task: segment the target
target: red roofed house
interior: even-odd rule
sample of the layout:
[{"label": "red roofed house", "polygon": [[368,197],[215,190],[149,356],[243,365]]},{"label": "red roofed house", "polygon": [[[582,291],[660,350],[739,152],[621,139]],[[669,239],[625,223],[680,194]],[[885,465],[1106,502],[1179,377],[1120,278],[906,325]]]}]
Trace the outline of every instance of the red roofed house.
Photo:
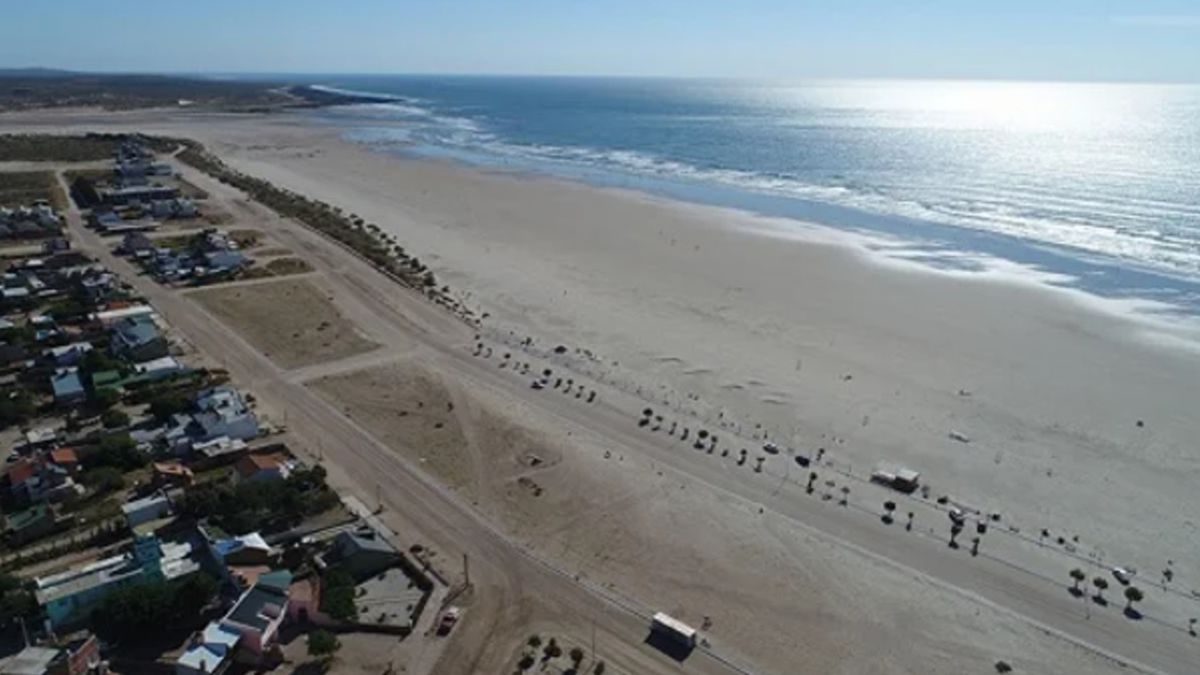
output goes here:
[{"label": "red roofed house", "polygon": [[241,481],[245,482],[267,480],[279,480],[287,478],[290,474],[292,469],[292,459],[284,453],[276,452],[265,454],[253,454],[245,455],[236,462],[235,469]]},{"label": "red roofed house", "polygon": [[48,458],[51,463],[66,470],[68,474],[73,476],[78,472],[80,464],[78,456],[74,448],[66,447],[62,447],[48,452]]},{"label": "red roofed house", "polygon": [[153,480],[156,487],[171,486],[177,486],[184,487],[192,485],[194,478],[194,471],[178,462],[154,462],[153,467]]}]

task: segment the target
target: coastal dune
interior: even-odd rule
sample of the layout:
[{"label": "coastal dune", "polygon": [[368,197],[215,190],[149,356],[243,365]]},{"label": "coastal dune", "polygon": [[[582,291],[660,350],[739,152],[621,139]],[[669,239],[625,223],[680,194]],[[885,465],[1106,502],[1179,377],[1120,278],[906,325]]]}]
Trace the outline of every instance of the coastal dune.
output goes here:
[{"label": "coastal dune", "polygon": [[[893,244],[860,239],[812,225],[775,221],[729,210],[680,204],[640,194],[377,153],[339,139],[337,132],[290,121],[190,124],[188,128],[239,169],[342,207],[393,233],[469,303],[489,313],[489,333],[585,348],[596,355],[592,369],[606,379],[673,409],[815,453],[817,449],[861,476],[882,461],[918,468],[938,495],[996,514],[1031,535],[1043,529],[1101,560],[1153,570],[1200,555],[1200,503],[1189,497],[1198,472],[1191,441],[1198,429],[1194,411],[1200,365],[1188,327],[1159,324],[1129,313],[1130,308],[1005,272],[938,271],[880,253]],[[1178,583],[1200,585],[1198,571],[1176,567]]]}]

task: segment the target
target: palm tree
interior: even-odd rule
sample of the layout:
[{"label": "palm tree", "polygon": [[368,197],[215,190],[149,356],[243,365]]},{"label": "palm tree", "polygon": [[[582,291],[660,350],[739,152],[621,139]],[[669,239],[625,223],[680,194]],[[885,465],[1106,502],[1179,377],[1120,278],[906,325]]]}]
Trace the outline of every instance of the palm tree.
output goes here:
[{"label": "palm tree", "polygon": [[957,523],[954,523],[951,528],[951,535],[949,543],[949,547],[957,549],[959,546],[956,540],[957,536],[961,533],[963,528],[961,524]]},{"label": "palm tree", "polygon": [[1093,579],[1093,585],[1095,586],[1096,590],[1095,600],[1100,604],[1105,604],[1107,602],[1103,596],[1103,592],[1108,588],[1108,581],[1104,577],[1098,576]]},{"label": "palm tree", "polygon": [[978,552],[979,546],[981,539],[979,536],[974,536],[972,539],[972,543],[971,556],[977,556]]},{"label": "palm tree", "polygon": [[1078,568],[1074,568],[1069,573],[1074,582],[1074,586],[1071,590],[1072,594],[1077,595],[1081,594],[1080,584],[1086,579],[1086,575],[1082,569]]},{"label": "palm tree", "polygon": [[912,530],[915,513],[910,510],[907,514],[907,522],[905,528],[907,532]]},{"label": "palm tree", "polygon": [[810,495],[813,491],[813,484],[818,477],[816,471],[809,473],[808,482],[806,488],[806,490]]},{"label": "palm tree", "polygon": [[890,500],[883,503],[885,513],[883,516],[883,521],[887,524],[891,524],[894,520],[892,515],[897,506],[895,502]]},{"label": "palm tree", "polygon": [[1127,605],[1125,609],[1126,613],[1134,613],[1133,604],[1141,601],[1144,599],[1144,595],[1142,591],[1136,587],[1130,586],[1125,589],[1124,594],[1127,601]]},{"label": "palm tree", "polygon": [[840,502],[840,506],[848,506],[848,495],[850,491],[849,487],[844,485],[840,489],[842,496]]}]

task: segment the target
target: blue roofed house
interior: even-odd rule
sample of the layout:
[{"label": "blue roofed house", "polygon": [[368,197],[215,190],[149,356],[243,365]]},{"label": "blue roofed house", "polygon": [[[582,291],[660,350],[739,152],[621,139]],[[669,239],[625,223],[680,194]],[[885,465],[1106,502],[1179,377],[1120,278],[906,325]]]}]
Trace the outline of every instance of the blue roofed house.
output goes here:
[{"label": "blue roofed house", "polygon": [[133,362],[143,362],[168,356],[169,345],[152,317],[147,315],[125,317],[112,326],[111,348],[114,354]]},{"label": "blue roofed house", "polygon": [[176,452],[188,452],[193,446],[223,438],[246,441],[257,437],[260,432],[257,419],[239,392],[232,388],[223,386],[209,389],[199,393],[193,401],[192,412],[174,415],[164,435],[169,446]]},{"label": "blue roofed house", "polygon": [[246,257],[239,252],[230,250],[216,250],[203,253],[204,260],[208,275],[230,274],[243,268],[247,263]]},{"label": "blue roofed house", "polygon": [[58,370],[51,377],[51,384],[56,405],[60,407],[69,407],[79,405],[85,402],[87,397],[85,389],[77,369],[72,367]]}]

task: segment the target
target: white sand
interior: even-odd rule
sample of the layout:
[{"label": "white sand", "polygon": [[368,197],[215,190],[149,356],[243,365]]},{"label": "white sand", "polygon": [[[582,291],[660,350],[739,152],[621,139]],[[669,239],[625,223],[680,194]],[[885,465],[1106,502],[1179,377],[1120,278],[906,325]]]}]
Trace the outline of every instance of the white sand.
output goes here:
[{"label": "white sand", "polygon": [[[810,451],[820,446],[861,475],[883,459],[920,469],[937,494],[950,493],[1019,525],[1027,534],[1048,527],[1055,536],[1079,536],[1080,550],[1099,549],[1110,562],[1136,566],[1151,578],[1173,558],[1178,588],[1200,588],[1199,500],[1192,496],[1198,473],[1194,447],[1200,360],[1188,328],[1168,328],[1120,315],[1125,308],[1002,274],[941,273],[878,257],[865,242],[819,228],[798,228],[726,210],[677,204],[636,194],[380,155],[340,141],[333,129],[313,129],[288,118],[165,117],[149,114],[123,118],[146,131],[198,137],[237,168],[329,202],[392,231],[443,280],[490,314],[489,334],[533,335],[541,344],[586,347],[603,357],[605,378],[715,419],[720,410],[749,432],[759,422],[777,439]],[[93,130],[114,123],[107,117],[76,116],[68,123]],[[967,435],[970,444],[949,439],[951,430]],[[45,128],[68,128],[54,119]],[[908,621],[894,612],[887,621]]]},{"label": "white sand", "polygon": [[[923,470],[936,493],[951,493],[1031,530],[1045,527],[1106,551],[1109,559],[1156,572],[1167,560],[1192,561],[1200,552],[1200,501],[1191,497],[1198,472],[1192,442],[1200,423],[1194,411],[1200,387],[1200,359],[1191,348],[1174,346],[1190,336],[1111,314],[1119,307],[1000,275],[920,271],[908,264],[884,264],[848,238],[827,231],[791,238],[746,234],[747,230],[777,229],[778,224],[743,214],[556,181],[484,173],[445,164],[383,156],[336,140],[333,134],[277,123],[230,129],[220,125],[202,126],[217,151],[244,170],[343,207],[393,232],[444,280],[494,316],[490,322],[544,342],[591,348],[610,364],[611,377],[641,383],[646,393],[665,383],[672,401],[691,391],[706,403],[689,406],[709,415],[725,408],[749,429],[761,421],[775,437],[810,450],[822,445],[863,473],[883,459]],[[1200,586],[1195,570],[1181,568],[1178,580]],[[967,445],[948,438],[952,429],[972,439]]]}]

